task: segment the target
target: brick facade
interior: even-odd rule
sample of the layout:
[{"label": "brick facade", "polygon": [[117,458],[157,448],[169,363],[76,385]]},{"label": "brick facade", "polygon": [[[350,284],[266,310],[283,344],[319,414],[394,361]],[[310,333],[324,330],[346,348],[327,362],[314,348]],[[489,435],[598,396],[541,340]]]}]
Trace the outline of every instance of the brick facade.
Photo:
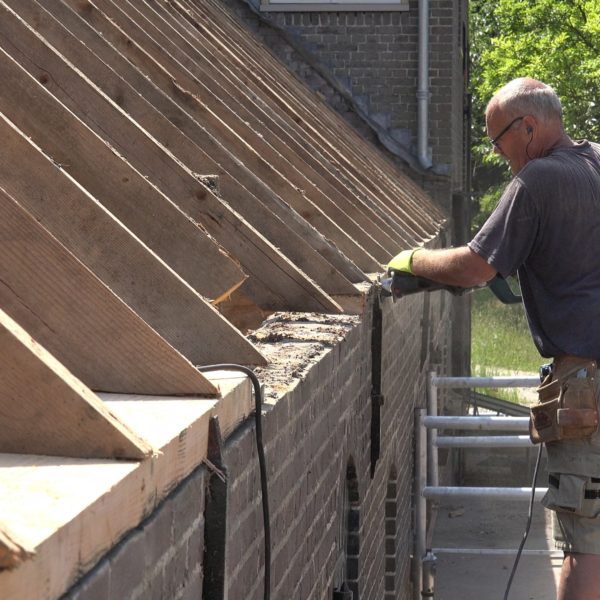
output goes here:
[{"label": "brick facade", "polygon": [[[280,313],[254,335],[255,341],[273,363],[258,374],[266,388],[264,438],[269,477],[269,493],[272,548],[271,598],[278,600],[330,599],[333,591],[347,581],[355,600],[410,599],[410,555],[412,547],[413,423],[414,408],[425,401],[425,374],[431,367],[445,373],[448,357],[450,303],[443,293],[413,296],[393,305],[388,299],[382,303],[383,344],[381,356],[383,404],[381,408],[380,455],[371,478],[372,420],[372,298],[362,317]],[[129,600],[157,598],[168,600],[202,597],[202,549],[204,542],[204,500],[207,471],[201,466],[161,504],[155,513],[130,534],[62,600]],[[228,598],[261,599],[263,592],[263,531],[260,484],[253,421],[246,422],[224,443],[224,460],[228,476],[227,527],[225,557]]]}]

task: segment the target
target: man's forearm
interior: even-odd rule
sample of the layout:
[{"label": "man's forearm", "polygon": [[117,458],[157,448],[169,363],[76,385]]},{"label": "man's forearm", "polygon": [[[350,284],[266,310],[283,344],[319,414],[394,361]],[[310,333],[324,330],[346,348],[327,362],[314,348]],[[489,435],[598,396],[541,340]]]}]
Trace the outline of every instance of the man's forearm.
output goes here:
[{"label": "man's forearm", "polygon": [[484,284],[496,275],[496,271],[485,260],[472,251],[467,246],[457,248],[436,250],[421,249],[414,253],[412,260],[412,270],[413,274],[446,284],[469,288]]}]

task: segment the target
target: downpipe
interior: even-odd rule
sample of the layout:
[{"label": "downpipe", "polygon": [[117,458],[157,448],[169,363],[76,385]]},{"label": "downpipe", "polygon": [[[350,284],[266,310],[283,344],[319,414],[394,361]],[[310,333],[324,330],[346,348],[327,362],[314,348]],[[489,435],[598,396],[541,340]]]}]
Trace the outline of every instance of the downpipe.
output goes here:
[{"label": "downpipe", "polygon": [[430,169],[432,165],[431,155],[429,147],[429,102],[430,98],[429,79],[429,0],[419,0],[418,68],[417,95],[417,158],[422,168],[426,169]]}]

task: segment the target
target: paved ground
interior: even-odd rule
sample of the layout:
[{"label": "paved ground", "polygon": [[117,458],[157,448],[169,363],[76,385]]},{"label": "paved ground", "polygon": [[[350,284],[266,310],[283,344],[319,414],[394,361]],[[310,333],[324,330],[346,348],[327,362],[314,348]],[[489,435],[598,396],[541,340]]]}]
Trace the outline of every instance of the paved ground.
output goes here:
[{"label": "paved ground", "polygon": [[[471,499],[466,502],[440,505],[434,533],[433,547],[476,548],[518,548],[526,523],[528,506],[527,502],[506,501],[502,502],[478,499]],[[515,557],[504,555],[482,556],[471,554],[454,554],[438,553],[435,600],[502,600]],[[556,594],[556,583],[562,559],[545,556],[530,556],[522,555],[511,589],[510,600],[552,600]],[[530,533],[525,549],[552,549],[551,527],[542,505],[536,504]],[[462,516],[450,516],[463,511]]]},{"label": "paved ground", "polygon": [[[434,531],[432,546],[436,548],[481,548],[514,549],[515,553],[521,541],[527,520],[528,501],[501,501],[479,498],[465,500],[459,499],[443,501],[439,508]],[[514,560],[514,555],[487,555],[438,553],[435,600],[502,600]],[[526,463],[522,462],[524,450],[518,450],[521,460],[511,453],[512,449],[499,454],[479,450],[466,457],[465,486],[529,486],[536,452],[531,450]],[[562,558],[522,555],[511,589],[509,600],[554,600]],[[525,549],[553,549],[549,512],[536,502],[530,534]],[[537,487],[547,487],[547,476],[542,463]]]}]

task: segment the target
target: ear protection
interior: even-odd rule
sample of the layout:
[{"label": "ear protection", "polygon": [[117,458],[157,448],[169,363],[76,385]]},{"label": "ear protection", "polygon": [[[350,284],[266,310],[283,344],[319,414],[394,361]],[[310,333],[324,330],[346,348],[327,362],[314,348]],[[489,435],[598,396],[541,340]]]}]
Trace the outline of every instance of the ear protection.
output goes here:
[{"label": "ear protection", "polygon": [[532,127],[527,127],[527,129],[526,130],[528,134],[531,134],[533,131]]}]

